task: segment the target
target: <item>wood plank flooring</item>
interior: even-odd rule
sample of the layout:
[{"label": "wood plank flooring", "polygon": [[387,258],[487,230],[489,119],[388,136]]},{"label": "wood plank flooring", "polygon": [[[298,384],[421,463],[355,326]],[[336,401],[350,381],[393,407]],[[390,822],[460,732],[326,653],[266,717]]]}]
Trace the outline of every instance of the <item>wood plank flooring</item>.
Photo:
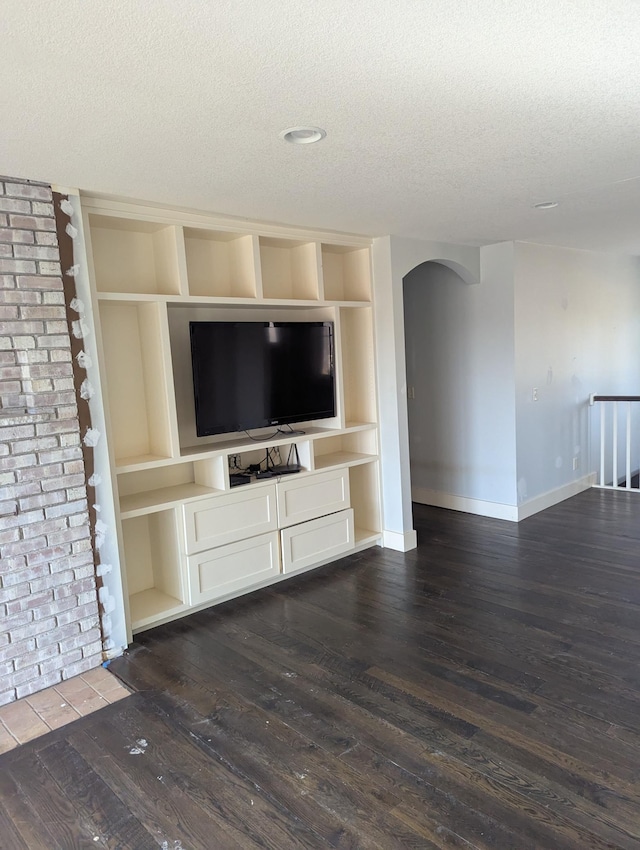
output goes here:
[{"label": "wood plank flooring", "polygon": [[448,848],[577,850],[640,849],[640,496],[591,490],[517,525],[416,505],[419,548],[405,555],[375,548],[303,577],[139,635],[129,653],[110,667],[137,694],[0,757],[0,844],[1,850],[103,847],[115,850],[224,850],[236,848]]}]

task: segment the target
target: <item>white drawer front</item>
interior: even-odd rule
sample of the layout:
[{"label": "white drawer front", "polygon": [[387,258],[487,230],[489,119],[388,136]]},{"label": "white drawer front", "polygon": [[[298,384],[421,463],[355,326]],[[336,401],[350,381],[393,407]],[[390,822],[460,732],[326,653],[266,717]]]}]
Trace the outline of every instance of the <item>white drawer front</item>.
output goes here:
[{"label": "white drawer front", "polygon": [[277,519],[275,485],[246,490],[241,487],[239,492],[223,495],[189,503],[184,506],[186,553],[191,554],[214,547],[241,540],[277,529]]},{"label": "white drawer front", "polygon": [[349,476],[347,468],[299,477],[293,476],[278,483],[278,510],[279,524],[282,528],[344,509],[350,507]]},{"label": "white drawer front", "polygon": [[247,588],[261,581],[278,575],[280,571],[279,559],[278,532],[273,532],[246,540],[224,546],[192,556],[187,559],[189,583],[190,605],[196,605]]},{"label": "white drawer front", "polygon": [[282,546],[283,572],[290,573],[347,552],[354,548],[354,529],[353,510],[349,509],[281,530]]}]

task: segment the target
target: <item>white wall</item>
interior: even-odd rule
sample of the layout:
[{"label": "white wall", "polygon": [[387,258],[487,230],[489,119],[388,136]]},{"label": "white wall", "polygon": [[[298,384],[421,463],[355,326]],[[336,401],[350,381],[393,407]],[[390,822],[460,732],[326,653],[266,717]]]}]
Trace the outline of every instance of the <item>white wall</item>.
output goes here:
[{"label": "white wall", "polygon": [[[589,449],[589,421],[594,411],[588,407],[588,394],[640,394],[640,259],[516,242],[514,283],[515,299],[516,408],[518,503],[523,503],[582,478],[595,468]],[[578,470],[573,470],[573,457],[578,457]],[[538,402],[533,401],[533,388],[538,390]]]},{"label": "white wall", "polygon": [[443,265],[430,262],[416,268],[405,277],[404,292],[407,383],[415,388],[415,400],[408,400],[412,492],[416,500],[473,510],[492,515],[513,518],[513,507],[516,503],[516,449],[514,383],[515,367],[514,358],[513,243],[505,243],[482,249],[482,280],[478,286],[468,285],[453,271]]}]

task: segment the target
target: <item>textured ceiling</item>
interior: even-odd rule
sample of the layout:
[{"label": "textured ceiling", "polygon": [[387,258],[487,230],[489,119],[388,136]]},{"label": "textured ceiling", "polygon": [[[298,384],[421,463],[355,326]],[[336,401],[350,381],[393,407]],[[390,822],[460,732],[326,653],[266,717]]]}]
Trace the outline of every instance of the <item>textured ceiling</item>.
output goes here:
[{"label": "textured ceiling", "polygon": [[[503,0],[122,0],[2,0],[0,7],[0,115],[0,172],[108,193],[239,216],[379,235],[387,233],[472,244],[521,239],[640,254],[640,7],[636,0],[541,0],[526,3]],[[325,127],[328,138],[316,145],[292,146],[277,138],[280,130],[303,123]],[[547,212],[532,210],[533,203],[554,199],[561,205]]]}]

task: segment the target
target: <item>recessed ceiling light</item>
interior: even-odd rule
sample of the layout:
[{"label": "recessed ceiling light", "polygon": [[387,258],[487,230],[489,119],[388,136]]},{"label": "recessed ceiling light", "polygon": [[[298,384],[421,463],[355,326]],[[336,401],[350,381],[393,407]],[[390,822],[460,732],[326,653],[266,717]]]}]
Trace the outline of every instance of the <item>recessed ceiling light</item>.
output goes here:
[{"label": "recessed ceiling light", "polygon": [[546,202],[537,203],[533,205],[534,209],[546,210],[554,208],[558,206],[558,202],[554,201],[548,201]]},{"label": "recessed ceiling light", "polygon": [[294,144],[309,144],[317,142],[325,138],[327,134],[324,129],[316,127],[301,126],[289,128],[280,132],[279,137],[288,142]]}]

